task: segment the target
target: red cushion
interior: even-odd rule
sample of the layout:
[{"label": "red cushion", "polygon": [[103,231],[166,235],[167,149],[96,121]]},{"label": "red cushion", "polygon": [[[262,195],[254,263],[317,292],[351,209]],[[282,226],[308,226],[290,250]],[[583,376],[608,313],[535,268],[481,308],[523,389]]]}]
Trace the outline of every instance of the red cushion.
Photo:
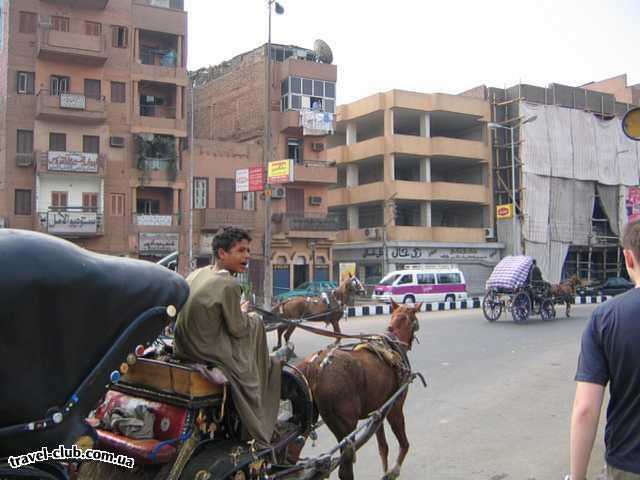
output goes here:
[{"label": "red cushion", "polygon": [[103,449],[134,458],[136,463],[149,464],[153,463],[162,464],[167,463],[172,460],[176,453],[176,448],[172,445],[163,445],[157,451],[154,459],[151,458],[151,454],[155,447],[162,442],[154,439],[142,440],[131,439],[115,433],[97,429],[98,442],[98,446]]}]

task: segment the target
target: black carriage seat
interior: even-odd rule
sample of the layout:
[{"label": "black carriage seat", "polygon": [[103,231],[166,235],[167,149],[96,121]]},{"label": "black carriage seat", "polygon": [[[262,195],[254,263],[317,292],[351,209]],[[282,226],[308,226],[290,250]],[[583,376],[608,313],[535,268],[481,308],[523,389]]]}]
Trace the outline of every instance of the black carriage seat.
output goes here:
[{"label": "black carriage seat", "polygon": [[[0,429],[42,419],[52,407],[63,408],[86,378],[92,373],[92,381],[86,384],[79,398],[74,399],[73,421],[66,419],[54,429],[50,424],[43,429],[0,437],[0,457],[33,450],[49,444],[55,445],[71,441],[82,421],[103,395],[111,371],[119,366],[136,345],[153,340],[165,327],[166,315],[155,313],[172,304],[179,311],[188,297],[188,285],[180,276],[165,268],[149,262],[96,254],[60,238],[23,230],[0,229],[0,292],[2,303],[0,346],[0,376],[4,385],[12,385],[0,394]],[[132,325],[145,311],[154,313],[147,318]],[[91,372],[100,363],[101,368]]]}]

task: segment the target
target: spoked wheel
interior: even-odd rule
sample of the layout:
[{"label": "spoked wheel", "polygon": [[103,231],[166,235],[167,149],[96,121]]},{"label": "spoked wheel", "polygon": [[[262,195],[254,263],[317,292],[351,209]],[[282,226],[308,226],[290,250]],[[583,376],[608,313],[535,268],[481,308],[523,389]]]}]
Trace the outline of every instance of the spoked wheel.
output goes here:
[{"label": "spoked wheel", "polygon": [[522,323],[526,321],[529,317],[531,310],[532,306],[530,296],[525,292],[520,292],[515,295],[512,301],[511,310],[513,320],[517,323]]},{"label": "spoked wheel", "polygon": [[540,313],[541,318],[546,321],[550,321],[555,319],[556,315],[555,307],[553,301],[550,299],[545,299],[542,303]]},{"label": "spoked wheel", "polygon": [[484,316],[489,322],[493,322],[497,320],[501,315],[503,306],[496,291],[490,290],[485,296],[483,300],[482,307]]}]

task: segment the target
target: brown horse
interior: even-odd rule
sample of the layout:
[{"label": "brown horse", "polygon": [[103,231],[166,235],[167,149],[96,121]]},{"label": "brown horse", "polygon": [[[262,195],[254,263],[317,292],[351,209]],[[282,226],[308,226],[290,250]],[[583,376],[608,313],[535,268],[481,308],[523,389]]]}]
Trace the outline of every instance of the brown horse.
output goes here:
[{"label": "brown horse", "polygon": [[[344,280],[338,288],[321,297],[295,297],[284,301],[276,305],[271,311],[276,314],[285,319],[294,320],[308,318],[314,321],[322,321],[328,324],[331,324],[335,333],[341,333],[339,321],[344,315],[344,306],[347,302],[347,299],[358,291],[358,286],[354,277],[350,276]],[[288,343],[296,327],[293,325],[285,325],[277,328],[278,336],[277,346],[273,350],[278,350],[282,345],[282,337],[284,332],[285,343]]]},{"label": "brown horse", "polygon": [[577,275],[573,275],[573,276],[557,285],[551,285],[550,289],[550,293],[554,300],[554,303],[565,303],[566,307],[566,317],[570,317],[571,304],[576,294],[576,287],[582,285],[582,282]]},{"label": "brown horse", "polygon": [[[303,372],[309,383],[317,409],[326,424],[340,442],[357,427],[358,420],[367,418],[370,413],[380,408],[399,388],[403,379],[397,367],[392,366],[392,362],[386,360],[387,355],[369,347],[359,348],[351,350],[332,348],[322,350],[307,357],[297,367]],[[383,423],[376,433],[379,452],[384,473],[383,479],[393,479],[399,477],[400,469],[409,449],[409,443],[406,436],[403,408],[406,397],[406,391],[399,398],[388,413],[387,420],[399,443],[399,452],[395,466],[389,471],[388,464],[388,447]],[[421,303],[413,307],[401,306],[392,301],[392,315],[386,334],[400,345],[403,353],[411,349],[418,323],[416,314],[420,309]],[[343,452],[339,470],[339,479],[354,479],[353,468],[356,453],[350,448],[346,448]]]}]

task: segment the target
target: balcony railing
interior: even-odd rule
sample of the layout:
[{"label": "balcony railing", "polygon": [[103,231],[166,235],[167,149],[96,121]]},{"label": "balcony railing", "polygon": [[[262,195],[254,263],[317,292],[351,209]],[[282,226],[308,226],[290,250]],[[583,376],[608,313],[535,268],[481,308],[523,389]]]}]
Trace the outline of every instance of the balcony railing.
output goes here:
[{"label": "balcony railing", "polygon": [[176,107],[172,107],[159,105],[140,105],[140,115],[146,117],[164,118],[171,119],[176,119]]},{"label": "balcony railing", "polygon": [[57,31],[41,26],[40,25],[38,35],[37,54],[39,58],[56,61],[68,61],[97,66],[103,65],[106,61],[108,57],[107,46],[107,38],[105,34],[99,35],[88,35],[80,33]]},{"label": "balcony railing", "polygon": [[52,207],[48,209],[50,210],[37,212],[38,220],[38,229],[53,235],[68,237],[86,237],[100,235],[104,234],[103,214],[95,209],[80,207],[62,207],[60,208]]},{"label": "balcony railing", "polygon": [[177,10],[184,10],[184,0],[134,0],[135,4],[143,5],[152,6],[163,8],[167,8]]},{"label": "balcony railing", "polygon": [[35,155],[34,151],[29,153],[16,153],[16,166],[21,167],[30,167],[34,165],[35,159]]},{"label": "balcony railing", "polygon": [[177,50],[171,49],[160,49],[141,46],[140,49],[140,62],[145,65],[150,65],[175,68],[177,65]]},{"label": "balcony railing", "polygon": [[244,228],[248,230],[255,230],[257,225],[256,212],[252,210],[222,209],[213,208],[201,209],[200,228],[204,230],[214,230],[224,226],[236,226]]},{"label": "balcony railing", "polygon": [[292,231],[331,232],[340,230],[340,217],[332,214],[317,213],[319,214],[306,212],[304,213],[274,213],[271,218],[275,225],[274,230],[278,233],[284,233]]},{"label": "balcony railing", "polygon": [[94,123],[100,123],[106,121],[105,104],[105,100],[104,96],[93,97],[87,96],[83,93],[66,93],[53,94],[48,90],[40,90],[38,93],[38,99],[36,109],[36,117],[39,119],[51,119],[55,120],[60,119],[71,120]]}]

